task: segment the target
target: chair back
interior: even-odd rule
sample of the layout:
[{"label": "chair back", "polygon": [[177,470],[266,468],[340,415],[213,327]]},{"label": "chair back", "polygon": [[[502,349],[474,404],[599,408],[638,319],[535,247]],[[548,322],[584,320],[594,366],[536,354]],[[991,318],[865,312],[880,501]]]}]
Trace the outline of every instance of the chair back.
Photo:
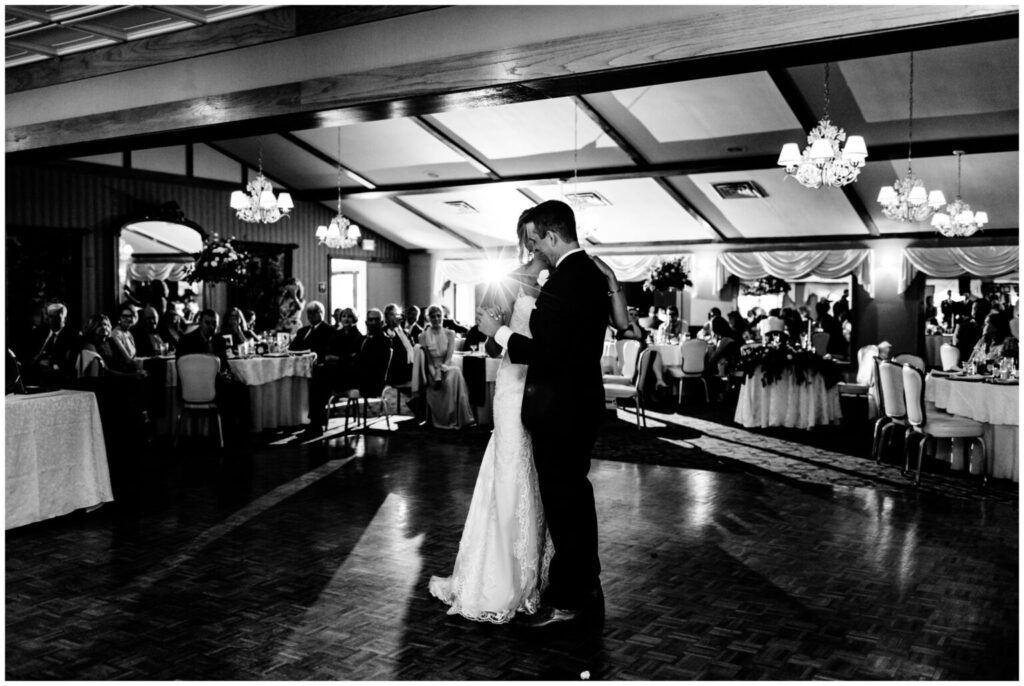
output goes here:
[{"label": "chair back", "polygon": [[203,353],[183,355],[176,360],[182,399],[185,403],[208,403],[214,401],[216,394],[215,384],[217,375],[220,370],[220,359],[216,356]]},{"label": "chair back", "polygon": [[924,397],[925,387],[925,379],[924,372],[910,365],[903,365],[902,370],[902,377],[907,420],[913,427],[922,427],[926,422]]},{"label": "chair back", "polygon": [[633,377],[637,369],[640,346],[639,341],[633,340],[618,341],[623,344],[619,350],[619,358],[622,364],[620,375],[625,376]]},{"label": "chair back", "polygon": [[648,374],[653,363],[652,355],[654,351],[646,349],[638,355],[636,371],[637,369],[635,387],[639,397],[644,391]]},{"label": "chair back", "polygon": [[940,347],[940,358],[943,371],[950,371],[959,368],[961,354],[959,348],[953,345],[944,343]]},{"label": "chair back", "polygon": [[101,356],[96,352],[88,350],[82,350],[79,355],[76,362],[76,373],[78,378],[89,377],[100,377],[105,369],[105,364]]},{"label": "chair back", "polygon": [[815,332],[811,334],[811,346],[815,353],[822,356],[826,354],[831,335],[826,332]]},{"label": "chair back", "polygon": [[872,344],[861,347],[858,351],[857,357],[858,361],[858,369],[856,379],[856,383],[866,386],[870,386],[874,385],[874,372],[875,370],[874,359],[878,354],[878,346]]},{"label": "chair back", "polygon": [[927,369],[926,365],[923,359],[916,355],[904,353],[896,356],[893,360],[896,363],[903,365],[910,365],[923,372]]},{"label": "chair back", "polygon": [[624,361],[624,354],[623,354],[625,343],[630,339],[623,339],[615,341],[616,351],[616,375],[623,375],[623,369],[625,368]]},{"label": "chair back", "polygon": [[889,418],[904,418],[907,412],[903,384],[903,378],[901,370],[902,365],[892,362],[883,361],[878,364],[879,382],[882,401],[880,410]]},{"label": "chair back", "polygon": [[692,339],[683,342],[680,347],[681,351],[682,363],[681,367],[684,374],[698,374],[704,371],[707,348],[706,341],[698,339]]}]

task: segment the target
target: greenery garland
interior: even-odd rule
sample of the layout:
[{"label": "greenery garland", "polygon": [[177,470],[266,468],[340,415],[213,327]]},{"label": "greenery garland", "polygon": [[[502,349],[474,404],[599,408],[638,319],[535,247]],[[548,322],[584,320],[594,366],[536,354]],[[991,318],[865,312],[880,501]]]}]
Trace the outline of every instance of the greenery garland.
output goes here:
[{"label": "greenery garland", "polygon": [[693,286],[692,282],[683,266],[683,258],[677,258],[670,260],[663,260],[654,266],[643,285],[645,291],[664,290],[681,290],[686,286]]},{"label": "greenery garland", "polygon": [[751,282],[744,282],[742,292],[745,295],[756,296],[785,293],[790,290],[790,286],[785,280],[769,275],[765,277]]},{"label": "greenery garland", "polygon": [[249,263],[254,258],[246,252],[236,249],[232,244],[230,239],[222,239],[215,233],[205,241],[203,250],[198,255],[186,278],[189,283],[200,281],[206,283],[224,282],[239,285],[245,284],[249,273]]},{"label": "greenery garland", "polygon": [[827,388],[831,388],[842,380],[842,374],[838,365],[830,358],[820,356],[810,351],[799,351],[784,347],[759,346],[742,352],[738,368],[748,378],[752,377],[760,367],[762,374],[761,384],[765,387],[781,379],[785,370],[791,370],[797,384],[803,385],[811,382],[814,375],[821,375]]}]

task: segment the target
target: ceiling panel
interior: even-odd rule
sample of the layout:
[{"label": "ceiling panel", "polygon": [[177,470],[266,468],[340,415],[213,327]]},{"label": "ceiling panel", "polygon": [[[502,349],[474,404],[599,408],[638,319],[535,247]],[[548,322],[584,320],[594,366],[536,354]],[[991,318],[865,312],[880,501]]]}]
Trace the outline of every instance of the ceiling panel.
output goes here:
[{"label": "ceiling panel", "polygon": [[[974,211],[987,211],[989,218],[988,229],[1019,229],[1019,156],[1017,152],[971,155],[964,155],[962,162],[962,197]],[[897,161],[868,163],[854,187],[882,234],[918,232],[935,233],[928,222],[902,223],[885,218],[876,199],[882,185],[890,185],[907,173],[906,160]],[[942,190],[948,202],[953,202],[956,196],[956,157],[950,156],[913,159],[914,174],[923,181],[927,190]]]},{"label": "ceiling panel", "polygon": [[[262,141],[264,174],[276,181],[295,189],[335,188],[338,180],[337,168],[279,136],[263,136]],[[216,141],[216,145],[246,162],[255,170],[258,165],[259,138],[240,138],[223,141]],[[354,190],[364,188],[346,175],[342,175],[341,188]]]},{"label": "ceiling panel", "polygon": [[[582,225],[596,229],[594,236],[599,244],[702,240],[712,239],[717,237],[690,215],[652,179],[643,178],[573,184],[564,184],[565,193],[578,193],[595,192],[609,201],[609,206],[587,208],[583,214]],[[537,185],[529,189],[543,200],[563,199],[559,185]]]},{"label": "ceiling panel", "polygon": [[[868,235],[866,227],[852,207],[841,189],[807,189],[780,170],[762,170],[692,175],[690,179],[741,235],[749,239],[844,235],[864,237]],[[767,197],[724,200],[711,185],[715,183],[752,181],[766,191]]]},{"label": "ceiling panel", "polygon": [[[522,212],[534,204],[531,200],[510,185],[500,185],[469,187],[456,192],[402,196],[402,200],[441,224],[450,228],[465,236],[472,241],[485,247],[501,246],[515,244],[517,219]],[[469,204],[469,208],[459,205],[462,203]]]},{"label": "ceiling panel", "polygon": [[[452,250],[467,249],[466,243],[431,224],[387,198],[378,197],[371,199],[347,199],[343,201],[343,212],[350,220],[359,225],[367,227],[407,249]],[[332,211],[336,211],[336,205],[325,203]]]},{"label": "ceiling panel", "polygon": [[460,110],[433,115],[425,118],[452,134],[453,138],[481,156],[491,169],[503,176],[526,175],[577,168],[584,169],[610,166],[630,165],[632,160],[569,98],[553,98],[538,101],[484,108]]},{"label": "ceiling panel", "polygon": [[296,136],[333,158],[338,156],[338,133],[341,132],[341,160],[344,165],[377,185],[389,185],[458,180],[483,180],[487,177],[468,163],[465,158],[409,118],[362,123],[339,127],[315,129],[295,132]]}]

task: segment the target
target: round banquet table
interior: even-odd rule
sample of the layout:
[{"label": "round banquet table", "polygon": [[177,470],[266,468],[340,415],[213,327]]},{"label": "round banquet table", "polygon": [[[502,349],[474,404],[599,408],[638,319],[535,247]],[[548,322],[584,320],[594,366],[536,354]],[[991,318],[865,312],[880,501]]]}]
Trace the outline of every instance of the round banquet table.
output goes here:
[{"label": "round banquet table", "polygon": [[[925,399],[935,403],[936,407],[952,414],[966,417],[983,423],[985,430],[984,438],[988,455],[988,472],[990,476],[1019,482],[1019,386],[964,381],[929,374],[926,380]],[[951,468],[958,470],[964,469],[963,451],[961,447],[963,439],[955,439],[952,445],[942,440],[937,447],[941,458],[950,450]]]},{"label": "round banquet table", "polygon": [[766,386],[762,385],[763,373],[759,366],[752,376],[746,379],[740,389],[734,420],[746,428],[759,427],[782,426],[809,429],[817,425],[838,424],[842,418],[837,384],[828,389],[821,374],[811,373],[809,383],[797,384],[793,370],[785,369],[780,379]]},{"label": "round banquet table", "polygon": [[26,395],[9,395],[5,397],[6,446],[5,467],[5,528],[9,529],[113,501],[113,496],[99,410],[95,395],[91,392],[63,390],[54,392]]}]

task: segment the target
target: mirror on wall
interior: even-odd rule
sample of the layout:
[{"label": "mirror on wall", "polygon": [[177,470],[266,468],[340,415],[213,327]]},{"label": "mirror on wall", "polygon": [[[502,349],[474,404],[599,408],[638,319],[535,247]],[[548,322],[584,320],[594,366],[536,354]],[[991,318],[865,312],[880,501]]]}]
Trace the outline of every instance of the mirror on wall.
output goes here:
[{"label": "mirror on wall", "polygon": [[940,349],[943,344],[955,345],[960,348],[962,357],[974,343],[970,340],[964,341],[957,335],[958,327],[976,311],[975,304],[979,301],[987,302],[978,312],[999,311],[1005,313],[1010,320],[1014,336],[1019,337],[1019,318],[1017,303],[1019,296],[1019,272],[996,277],[978,277],[969,275],[948,279],[929,277],[925,279],[923,306],[926,362],[933,366],[941,366]]}]

